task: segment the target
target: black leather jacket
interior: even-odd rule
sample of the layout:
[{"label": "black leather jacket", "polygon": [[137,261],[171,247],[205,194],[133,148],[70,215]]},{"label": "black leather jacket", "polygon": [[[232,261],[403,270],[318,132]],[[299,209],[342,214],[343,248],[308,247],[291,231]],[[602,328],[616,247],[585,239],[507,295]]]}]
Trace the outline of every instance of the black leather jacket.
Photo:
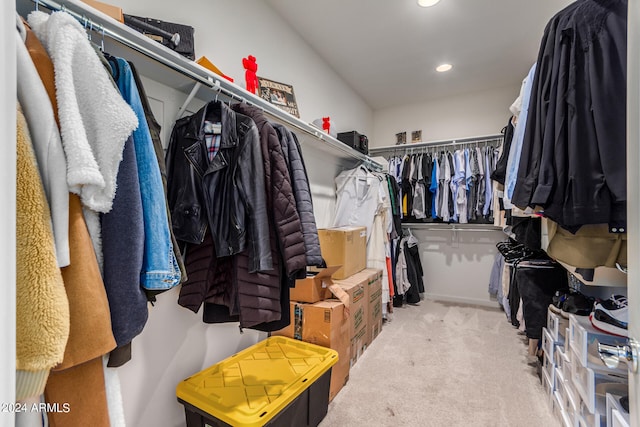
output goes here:
[{"label": "black leather jacket", "polygon": [[[211,231],[217,257],[234,255],[247,249],[250,259],[250,272],[270,270],[272,267],[262,155],[257,127],[251,118],[234,112],[223,102],[210,102],[193,115],[178,120],[174,127],[166,157],[168,186],[168,200],[171,211],[173,230],[177,239],[192,244],[201,244],[209,227]],[[220,150],[210,162],[205,137],[205,121],[221,124]]]}]

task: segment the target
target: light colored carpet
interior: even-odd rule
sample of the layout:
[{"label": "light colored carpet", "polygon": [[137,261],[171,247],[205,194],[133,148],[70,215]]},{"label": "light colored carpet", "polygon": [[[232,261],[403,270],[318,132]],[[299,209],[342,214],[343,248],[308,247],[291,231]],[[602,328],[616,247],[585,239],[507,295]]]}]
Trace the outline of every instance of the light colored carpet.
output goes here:
[{"label": "light colored carpet", "polygon": [[527,364],[527,347],[523,336],[508,322],[504,313],[498,309],[452,304],[424,300],[420,305],[394,309],[392,321],[385,324],[381,334],[371,345],[352,369],[348,383],[330,404],[328,414],[319,427],[346,426],[540,426],[552,427],[561,425],[551,413],[551,406],[533,367]]}]

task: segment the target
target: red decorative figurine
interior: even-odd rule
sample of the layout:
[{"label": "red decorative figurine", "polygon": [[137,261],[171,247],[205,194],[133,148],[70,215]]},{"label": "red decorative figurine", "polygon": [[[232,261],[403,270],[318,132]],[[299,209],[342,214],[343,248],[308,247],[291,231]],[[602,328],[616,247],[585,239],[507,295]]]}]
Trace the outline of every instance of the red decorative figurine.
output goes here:
[{"label": "red decorative figurine", "polygon": [[323,117],[322,120],[322,128],[325,132],[329,134],[330,132],[330,117]]},{"label": "red decorative figurine", "polygon": [[255,56],[249,55],[247,58],[243,58],[242,61],[243,66],[245,69],[246,89],[250,92],[255,94],[258,88],[258,81],[256,72],[257,72],[258,67]]}]

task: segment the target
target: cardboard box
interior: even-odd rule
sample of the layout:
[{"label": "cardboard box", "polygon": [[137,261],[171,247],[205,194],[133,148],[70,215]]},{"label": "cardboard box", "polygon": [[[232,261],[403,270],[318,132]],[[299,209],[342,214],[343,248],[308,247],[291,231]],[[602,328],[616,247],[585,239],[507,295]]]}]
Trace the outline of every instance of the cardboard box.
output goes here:
[{"label": "cardboard box", "polygon": [[205,56],[202,56],[196,60],[196,63],[228,80],[231,82],[234,82],[234,79],[226,75]]},{"label": "cardboard box", "polygon": [[290,297],[291,301],[314,303],[331,297],[331,294],[328,288],[333,284],[332,277],[331,277],[341,266],[330,266],[329,267],[315,271],[308,271],[306,279],[296,280],[294,288],[290,288]]},{"label": "cardboard box", "polygon": [[382,280],[383,274],[381,269],[365,269],[360,272],[353,275],[346,279],[335,282],[341,287],[346,283],[355,283],[360,284],[364,287],[365,293],[365,302],[364,306],[365,312],[366,330],[364,336],[364,342],[365,348],[368,347],[381,331],[382,327]]},{"label": "cardboard box", "polygon": [[348,306],[349,316],[350,330],[349,334],[351,342],[351,365],[355,364],[366,347],[366,334],[367,330],[366,323],[366,289],[368,278],[362,276],[360,281],[354,279],[338,280],[334,282],[337,285],[348,295],[349,301],[349,308]]},{"label": "cardboard box", "polygon": [[83,0],[83,2],[100,11],[110,16],[120,22],[124,24],[124,17],[122,9],[119,7],[109,4],[94,0]]},{"label": "cardboard box", "polygon": [[367,348],[379,334],[382,328],[382,282],[383,274],[382,270],[376,269],[366,269],[361,272],[369,276],[368,277],[366,296],[367,301],[366,318],[367,326],[366,341]]},{"label": "cardboard box", "polygon": [[363,270],[366,266],[366,227],[360,227],[349,226],[326,229],[319,229],[318,232],[322,255],[328,265],[339,265],[343,267],[333,274],[333,279],[344,279],[354,274]]},{"label": "cardboard box", "polygon": [[337,351],[340,359],[332,368],[330,386],[329,400],[331,401],[348,381],[350,366],[350,355],[351,343],[349,337],[349,318],[345,316],[343,303],[336,300],[331,300],[308,304],[291,302],[290,306],[291,312],[291,324],[286,328],[275,332],[271,335],[280,335],[327,347]]}]

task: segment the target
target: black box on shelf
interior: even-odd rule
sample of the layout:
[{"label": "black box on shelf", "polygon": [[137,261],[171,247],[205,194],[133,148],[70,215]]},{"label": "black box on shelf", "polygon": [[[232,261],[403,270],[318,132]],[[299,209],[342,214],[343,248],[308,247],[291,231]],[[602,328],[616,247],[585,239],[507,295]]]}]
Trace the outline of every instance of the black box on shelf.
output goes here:
[{"label": "black box on shelf", "polygon": [[337,139],[347,145],[364,154],[368,154],[368,138],[364,135],[362,135],[355,131],[351,131],[347,132],[337,133]]}]

